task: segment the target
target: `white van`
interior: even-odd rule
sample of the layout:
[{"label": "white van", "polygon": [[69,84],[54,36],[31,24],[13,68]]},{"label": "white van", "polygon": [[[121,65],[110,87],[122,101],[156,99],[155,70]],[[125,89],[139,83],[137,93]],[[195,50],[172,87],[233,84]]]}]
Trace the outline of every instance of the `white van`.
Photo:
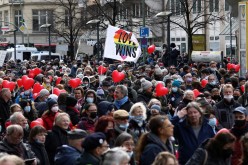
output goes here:
[{"label": "white van", "polygon": [[[50,59],[49,56],[49,51],[37,51],[39,52],[34,52],[31,54],[31,58],[33,61],[37,61],[48,60]],[[61,56],[59,53],[51,53],[51,59],[53,59],[53,60],[56,59],[63,60],[62,54]]]},{"label": "white van", "polygon": [[7,61],[11,60],[15,60],[19,59],[22,61],[26,60],[30,60],[31,56],[32,53],[37,51],[38,50],[34,47],[26,47],[23,45],[16,45],[16,59],[15,58],[14,48],[10,48],[6,50],[7,52],[5,60]]}]

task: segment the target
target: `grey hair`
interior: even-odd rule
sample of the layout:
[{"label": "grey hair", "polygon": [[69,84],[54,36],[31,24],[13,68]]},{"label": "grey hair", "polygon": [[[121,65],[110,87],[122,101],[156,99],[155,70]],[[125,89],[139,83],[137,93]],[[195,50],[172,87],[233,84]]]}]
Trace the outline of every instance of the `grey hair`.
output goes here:
[{"label": "grey hair", "polygon": [[7,136],[11,135],[15,132],[18,132],[23,134],[23,129],[20,125],[14,124],[9,126],[8,126],[6,130],[6,134]]},{"label": "grey hair", "polygon": [[130,160],[130,158],[126,151],[122,148],[118,147],[114,148],[113,148],[107,151],[104,155],[103,160],[101,165],[110,165],[114,164],[119,165],[124,160]]},{"label": "grey hair", "polygon": [[183,98],[185,98],[188,93],[195,93],[191,90],[186,90],[184,93]]},{"label": "grey hair", "polygon": [[2,88],[0,94],[1,97],[3,97],[4,93],[5,95],[7,91],[10,91],[9,88]]},{"label": "grey hair", "polygon": [[70,117],[67,113],[63,112],[62,113],[58,113],[55,118],[54,122],[54,126],[55,125],[59,122],[61,121],[62,117],[67,116],[69,119],[70,122]]},{"label": "grey hair", "polygon": [[128,96],[128,90],[126,86],[124,85],[117,85],[116,88],[118,88],[122,91],[121,92],[124,96]]},{"label": "grey hair", "polygon": [[19,157],[15,155],[9,155],[7,154],[3,156],[0,158],[0,164],[6,163],[9,162],[13,163],[15,165],[25,165],[24,160]]},{"label": "grey hair", "polygon": [[22,112],[17,112],[13,113],[10,117],[10,122],[13,124],[17,124],[19,122],[19,118],[22,114],[23,116]]}]

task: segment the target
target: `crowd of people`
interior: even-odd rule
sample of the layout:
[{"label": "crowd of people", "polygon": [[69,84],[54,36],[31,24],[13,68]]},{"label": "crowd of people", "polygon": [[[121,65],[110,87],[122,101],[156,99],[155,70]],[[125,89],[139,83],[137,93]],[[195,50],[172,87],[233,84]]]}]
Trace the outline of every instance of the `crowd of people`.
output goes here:
[{"label": "crowd of people", "polygon": [[[165,55],[154,54],[144,63],[136,64],[132,63],[115,61],[111,63],[106,60],[98,62],[88,59],[59,61],[58,59],[47,61],[8,61],[0,69],[0,121],[1,125],[0,158],[0,164],[11,162],[17,165],[28,164],[51,165],[141,165],[247,165],[248,149],[248,119],[247,115],[248,99],[248,77],[241,77],[237,70],[224,67],[219,68],[219,64],[213,61],[206,63],[194,63],[188,64],[186,59],[179,63],[175,60],[171,63],[164,64]],[[35,89],[34,85],[27,88],[28,79],[23,79],[24,75],[34,80],[34,84],[39,84],[40,90]],[[125,75],[117,82],[112,80],[114,70]],[[6,87],[6,82],[16,82],[21,79],[23,84],[16,83],[14,88]],[[163,83],[164,96],[158,95],[157,85]],[[35,68],[39,68],[41,72],[36,75],[30,74]],[[106,69],[105,73],[98,71],[100,67]],[[79,84],[75,85],[76,80],[80,80]]]}]

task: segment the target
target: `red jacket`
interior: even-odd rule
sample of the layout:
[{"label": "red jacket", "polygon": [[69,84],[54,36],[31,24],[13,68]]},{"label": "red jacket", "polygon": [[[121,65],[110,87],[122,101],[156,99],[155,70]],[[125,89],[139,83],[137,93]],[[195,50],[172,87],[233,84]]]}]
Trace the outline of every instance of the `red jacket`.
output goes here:
[{"label": "red jacket", "polygon": [[45,126],[46,130],[51,130],[52,129],[55,117],[59,112],[53,113],[52,113],[48,111],[44,112],[44,113],[41,118],[42,118],[44,123],[44,128]]}]

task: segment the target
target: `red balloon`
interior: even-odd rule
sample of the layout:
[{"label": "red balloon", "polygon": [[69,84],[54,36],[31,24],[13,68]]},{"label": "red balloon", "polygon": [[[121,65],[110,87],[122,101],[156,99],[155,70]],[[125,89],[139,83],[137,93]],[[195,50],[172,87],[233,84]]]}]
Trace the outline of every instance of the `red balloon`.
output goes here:
[{"label": "red balloon", "polygon": [[17,79],[17,84],[20,88],[21,87],[23,86],[22,79]]},{"label": "red balloon", "polygon": [[98,74],[101,75],[105,73],[106,73],[107,69],[107,68],[101,65],[98,67]]},{"label": "red balloon", "polygon": [[64,90],[57,89],[59,88],[54,88],[53,90],[53,94],[57,95],[58,97],[60,94],[61,93],[67,93],[66,90],[62,89]]},{"label": "red balloon", "polygon": [[75,78],[76,81],[78,86],[82,84],[82,80],[79,78]]},{"label": "red balloon", "polygon": [[155,50],[155,45],[150,45],[147,50],[149,54],[152,54]]},{"label": "red balloon", "polygon": [[208,82],[208,80],[204,79],[201,81],[201,85],[204,89],[205,87]]},{"label": "red balloon", "polygon": [[238,63],[236,66],[235,64],[234,70],[235,68],[235,72],[239,72],[240,68],[240,65]]},{"label": "red balloon", "polygon": [[33,71],[34,69],[34,74],[37,75],[41,73],[41,69],[39,68],[34,68]]},{"label": "red balloon", "polygon": [[60,83],[62,79],[63,78],[59,77],[56,79],[56,85],[60,84]]},{"label": "red balloon", "polygon": [[75,88],[79,86],[79,84],[78,80],[74,79],[70,79],[68,83],[72,88]]},{"label": "red balloon", "polygon": [[125,78],[125,74],[121,72],[119,72],[116,70],[115,69],[112,73],[112,78],[115,83],[117,83],[121,81]]},{"label": "red balloon", "polygon": [[167,95],[169,91],[168,88],[164,87],[165,86],[161,83],[158,83],[156,86],[156,96],[162,96]]},{"label": "red balloon", "polygon": [[9,82],[8,80],[4,80],[2,83],[2,87],[5,88],[11,89],[9,90],[12,91],[13,91],[16,85],[16,83],[14,82]]},{"label": "red balloon", "polygon": [[231,68],[231,63],[228,63],[227,65],[227,69],[230,70]]},{"label": "red balloon", "polygon": [[231,64],[230,67],[230,69],[235,69],[235,64]]},{"label": "red balloon", "polygon": [[31,70],[29,70],[28,78],[29,77],[30,78],[34,78],[36,76],[33,69]]},{"label": "red balloon", "polygon": [[245,88],[243,84],[241,87],[240,87],[242,92],[244,93],[245,92]]},{"label": "red balloon", "polygon": [[41,85],[41,84],[37,82],[37,84],[36,82],[33,86],[33,93],[38,93],[43,89],[45,88]]},{"label": "red balloon", "polygon": [[33,95],[34,101],[39,95],[39,93],[33,93]]},{"label": "red balloon", "polygon": [[23,86],[25,90],[27,90],[31,88],[32,88],[32,87],[34,83],[34,79],[33,78],[29,78],[27,79],[24,81],[22,81],[26,83],[23,83]]},{"label": "red balloon", "polygon": [[42,122],[37,120],[35,120],[31,122],[30,127],[31,129],[36,126],[44,126],[43,120]]},{"label": "red balloon", "polygon": [[200,94],[199,90],[198,89],[194,89],[193,91],[195,98],[199,96]]},{"label": "red balloon", "polygon": [[28,78],[28,76],[27,75],[23,75],[22,78],[22,82],[25,82]]}]

